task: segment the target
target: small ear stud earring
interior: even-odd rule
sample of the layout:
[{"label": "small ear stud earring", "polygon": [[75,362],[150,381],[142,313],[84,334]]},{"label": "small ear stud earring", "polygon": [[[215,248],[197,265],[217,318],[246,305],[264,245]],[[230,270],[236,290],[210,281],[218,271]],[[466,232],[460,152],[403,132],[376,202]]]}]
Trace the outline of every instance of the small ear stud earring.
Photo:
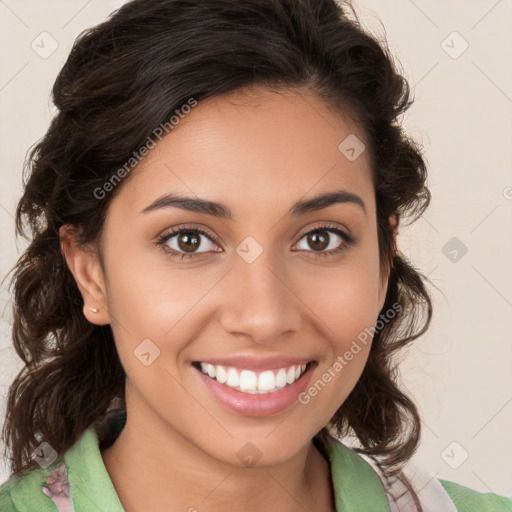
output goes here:
[{"label": "small ear stud earring", "polygon": [[98,308],[93,307],[89,307],[87,308],[93,312],[93,313],[97,313],[99,311]]}]

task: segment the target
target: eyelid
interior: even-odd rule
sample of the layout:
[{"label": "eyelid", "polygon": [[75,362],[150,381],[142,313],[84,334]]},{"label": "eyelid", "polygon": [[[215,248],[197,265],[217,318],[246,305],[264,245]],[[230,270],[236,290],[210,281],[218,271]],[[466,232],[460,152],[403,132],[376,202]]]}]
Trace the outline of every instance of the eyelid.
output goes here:
[{"label": "eyelid", "polygon": [[354,238],[351,234],[350,230],[336,223],[333,223],[329,221],[316,221],[322,223],[319,225],[315,224],[309,227],[304,230],[300,230],[299,233],[303,232],[299,239],[300,241],[305,235],[321,230],[331,230],[338,231],[342,232],[345,237],[352,242],[356,242]]}]

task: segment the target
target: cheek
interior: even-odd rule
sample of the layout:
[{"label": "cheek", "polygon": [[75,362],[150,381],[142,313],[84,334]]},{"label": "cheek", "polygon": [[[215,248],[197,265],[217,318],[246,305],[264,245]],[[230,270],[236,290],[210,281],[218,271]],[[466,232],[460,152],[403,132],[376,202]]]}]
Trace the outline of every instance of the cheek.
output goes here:
[{"label": "cheek", "polygon": [[318,328],[322,330],[336,352],[344,351],[347,344],[367,328],[374,326],[380,310],[379,295],[379,274],[378,261],[363,256],[351,259],[350,263],[343,263],[336,267],[311,269],[307,272],[298,273],[296,290],[298,295],[311,311],[310,318],[317,319]]},{"label": "cheek", "polygon": [[301,297],[312,312],[308,316],[322,334],[325,341],[323,353],[326,356],[321,359],[314,378],[302,398],[303,405],[312,404],[326,423],[342,404],[352,390],[364,369],[370,350],[376,321],[380,310],[378,276],[379,278],[378,260],[361,256],[357,261],[321,272],[316,272],[315,276],[301,276]]},{"label": "cheek", "polygon": [[154,337],[158,338],[169,332],[198,305],[202,296],[213,286],[215,279],[212,272],[202,271],[183,264],[181,268],[178,259],[174,263],[166,260],[166,256],[157,254],[160,249],[134,251],[127,257],[115,259],[115,248],[113,248],[108,274],[108,289],[109,309],[113,322],[118,324],[118,327],[137,336]]}]

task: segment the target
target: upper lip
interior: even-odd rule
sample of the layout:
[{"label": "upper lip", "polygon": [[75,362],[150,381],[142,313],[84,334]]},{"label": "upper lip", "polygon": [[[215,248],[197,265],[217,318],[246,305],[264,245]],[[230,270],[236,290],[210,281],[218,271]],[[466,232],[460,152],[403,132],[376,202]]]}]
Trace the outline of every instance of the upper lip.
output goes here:
[{"label": "upper lip", "polygon": [[214,365],[219,365],[225,367],[230,367],[242,369],[257,370],[271,370],[283,368],[287,368],[294,366],[304,365],[315,360],[308,358],[304,358],[285,356],[262,357],[244,356],[235,356],[227,358],[208,358],[197,360],[196,363],[208,363]]}]

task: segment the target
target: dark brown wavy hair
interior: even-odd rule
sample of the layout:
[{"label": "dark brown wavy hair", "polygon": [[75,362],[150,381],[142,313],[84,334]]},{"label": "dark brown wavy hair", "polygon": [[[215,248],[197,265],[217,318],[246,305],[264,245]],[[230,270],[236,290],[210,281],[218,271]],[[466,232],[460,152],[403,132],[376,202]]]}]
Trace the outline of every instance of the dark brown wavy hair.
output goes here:
[{"label": "dark brown wavy hair", "polygon": [[79,34],[51,92],[57,111],[46,134],[28,153],[23,176],[24,192],[16,209],[16,232],[31,242],[13,268],[13,345],[24,365],[9,389],[5,421],[2,432],[12,476],[37,465],[30,455],[43,439],[62,456],[92,424],[99,424],[109,410],[125,407],[125,374],[117,354],[110,326],[94,326],[82,315],[83,299],[62,253],[58,228],[67,224],[75,228],[81,244],[95,244],[99,239],[109,204],[123,183],[99,201],[94,193],[145,144],[150,135],[192,97],[199,101],[246,87],[261,86],[279,90],[311,90],[335,110],[357,122],[363,131],[372,169],[377,209],[379,255],[382,268],[390,271],[387,296],[381,314],[398,302],[402,310],[375,333],[367,364],[354,389],[318,437],[353,434],[360,441],[360,452],[376,458],[390,477],[403,479],[402,466],[416,450],[420,439],[420,418],[414,402],[398,387],[396,353],[427,330],[432,316],[432,303],[425,286],[426,279],[405,257],[396,255],[389,218],[391,214],[416,220],[428,206],[431,197],[426,184],[427,173],[421,147],[404,133],[398,119],[413,102],[407,80],[400,74],[385,40],[366,31],[349,1],[310,0],[132,0],[110,15],[104,22]]}]

